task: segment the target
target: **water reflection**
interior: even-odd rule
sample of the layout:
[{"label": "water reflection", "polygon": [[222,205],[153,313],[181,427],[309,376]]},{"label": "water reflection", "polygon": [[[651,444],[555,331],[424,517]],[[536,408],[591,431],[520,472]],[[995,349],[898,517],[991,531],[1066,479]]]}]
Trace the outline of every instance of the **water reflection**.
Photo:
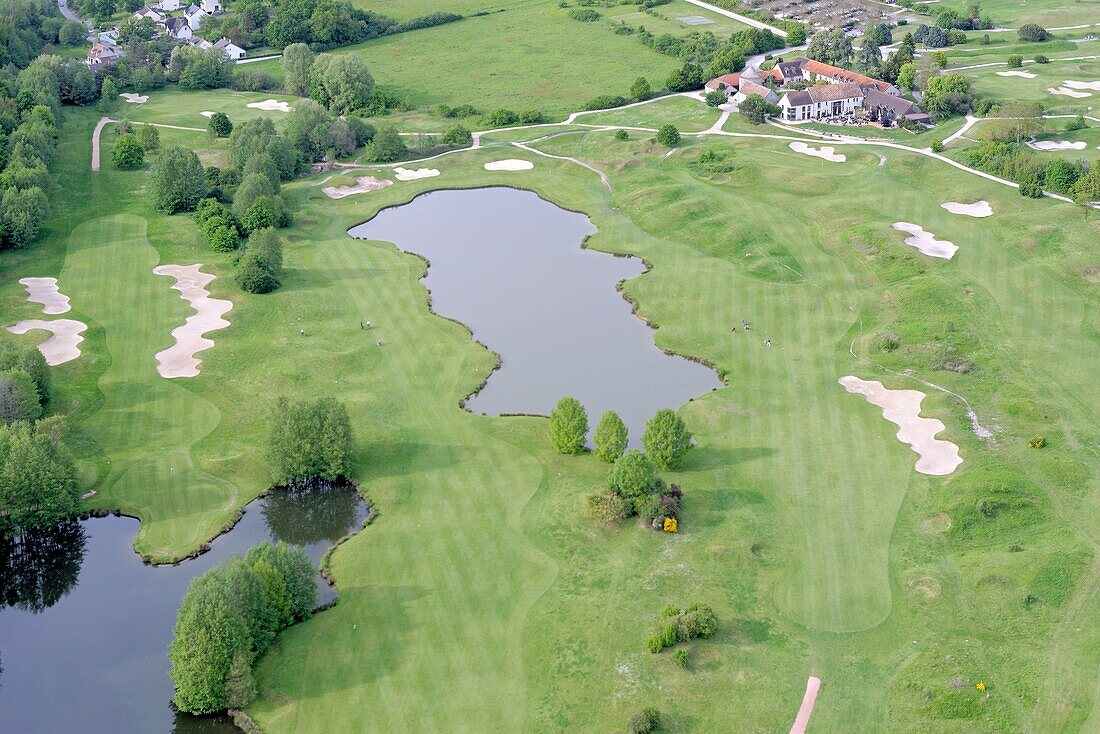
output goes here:
[{"label": "water reflection", "polygon": [[[27,734],[81,731],[86,734],[158,733],[217,734],[236,731],[223,717],[190,717],[173,711],[169,703],[172,694],[167,652],[178,606],[190,580],[217,564],[267,539],[302,545],[315,565],[334,540],[362,526],[368,510],[351,486],[295,491],[276,490],[253,502],[234,529],[214,541],[209,552],[177,566],[146,566],[131,548],[138,521],[116,516],[71,522],[53,531],[4,546],[3,587],[5,607],[0,610],[0,652],[4,669],[0,677],[0,730]],[[335,592],[317,576],[320,603],[333,599]]]}]

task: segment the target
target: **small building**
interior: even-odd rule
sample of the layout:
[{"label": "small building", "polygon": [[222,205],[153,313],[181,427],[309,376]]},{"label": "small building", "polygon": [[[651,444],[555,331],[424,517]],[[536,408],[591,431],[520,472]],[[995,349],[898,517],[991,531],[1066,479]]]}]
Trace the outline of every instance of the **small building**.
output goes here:
[{"label": "small building", "polygon": [[119,47],[114,45],[96,42],[89,51],[86,56],[86,65],[93,70],[100,69],[124,56],[124,51]]},{"label": "small building", "polygon": [[156,23],[162,23],[167,16],[148,6],[144,6],[133,14],[133,17],[138,20],[147,18]]},{"label": "small building", "polygon": [[814,86],[802,91],[793,91],[786,94],[779,102],[782,120],[793,122],[807,120],[814,120],[851,114],[863,106],[865,95],[863,88],[858,84],[847,82]]},{"label": "small building", "polygon": [[741,79],[737,92],[732,99],[739,104],[742,103],[750,96],[757,95],[774,104],[779,103],[779,98],[775,91],[761,84],[749,81],[745,81],[743,73]]},{"label": "small building", "polygon": [[173,38],[180,40],[186,40],[192,37],[193,32],[186,19],[182,17],[173,17],[166,20],[163,24],[167,33]]},{"label": "small building", "polygon": [[214,44],[203,38],[197,36],[193,36],[187,40],[188,44],[201,50],[205,50],[213,48]]},{"label": "small building", "polygon": [[200,8],[207,14],[212,15],[221,12],[223,9],[222,3],[218,0],[200,0]]},{"label": "small building", "polygon": [[798,57],[788,60],[778,59],[773,70],[777,74],[779,81],[783,85],[802,82],[806,80],[803,72],[803,65],[810,60],[805,57]]},{"label": "small building", "polygon": [[161,11],[172,12],[180,9],[181,5],[181,0],[162,0],[158,6]]},{"label": "small building", "polygon": [[183,16],[193,31],[199,30],[203,20],[206,16],[206,13],[199,7],[192,4],[185,11]]},{"label": "small building", "polygon": [[213,44],[213,48],[219,50],[227,58],[235,61],[244,57],[246,53],[245,49],[237,45],[225,37],[223,37]]},{"label": "small building", "polygon": [[732,96],[737,92],[740,82],[740,74],[736,73],[730,73],[715,78],[707,82],[704,87],[705,92],[722,91],[726,93],[727,98]]},{"label": "small building", "polygon": [[898,122],[906,121],[924,124],[930,124],[930,116],[923,112],[917,104],[906,99],[889,95],[873,89],[867,91],[862,106],[867,112],[868,120],[888,125]]}]

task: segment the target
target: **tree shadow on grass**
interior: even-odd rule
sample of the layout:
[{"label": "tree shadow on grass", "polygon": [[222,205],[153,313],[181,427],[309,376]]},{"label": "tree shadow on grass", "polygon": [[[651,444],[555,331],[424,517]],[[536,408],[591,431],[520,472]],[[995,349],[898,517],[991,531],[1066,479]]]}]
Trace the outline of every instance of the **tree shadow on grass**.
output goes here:
[{"label": "tree shadow on grass", "polygon": [[724,448],[708,445],[701,445],[693,448],[688,452],[684,468],[688,470],[706,470],[724,468],[768,457],[776,453],[776,449],[769,447]]},{"label": "tree shadow on grass", "polygon": [[474,447],[448,446],[443,450],[438,445],[416,442],[394,441],[382,441],[372,443],[356,455],[357,463],[364,468],[363,477],[367,481],[396,476],[405,476],[412,467],[419,473],[454,467],[455,456],[466,455],[477,451]]}]

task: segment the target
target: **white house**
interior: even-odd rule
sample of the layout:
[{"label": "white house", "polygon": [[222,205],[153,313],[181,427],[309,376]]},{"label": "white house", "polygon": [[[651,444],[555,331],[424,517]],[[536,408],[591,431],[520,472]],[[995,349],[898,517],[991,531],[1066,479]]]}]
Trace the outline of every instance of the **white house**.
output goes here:
[{"label": "white house", "polygon": [[786,121],[798,121],[840,116],[853,113],[856,109],[862,107],[866,94],[860,84],[846,82],[842,83],[814,86],[802,91],[787,92],[779,102],[781,110],[781,118]]},{"label": "white house", "polygon": [[213,48],[213,44],[205,39],[197,36],[192,36],[187,42],[191,45],[201,50],[205,50]]},{"label": "white house", "polygon": [[160,23],[164,21],[166,16],[159,12],[148,6],[144,6],[133,14],[134,19],[140,20],[147,17],[155,23]]},{"label": "white house", "polygon": [[245,49],[235,44],[228,38],[223,37],[213,44],[213,48],[220,50],[225,57],[235,61],[244,57],[246,53]]},{"label": "white house", "polygon": [[203,11],[208,14],[215,14],[220,12],[224,9],[220,1],[221,0],[201,0],[200,6]]},{"label": "white house", "polygon": [[193,32],[186,19],[178,16],[173,18],[168,18],[164,23],[165,30],[170,36],[178,40],[186,40],[192,37]]},{"label": "white house", "polygon": [[178,10],[181,6],[180,0],[160,0],[159,9],[163,11],[170,12]]},{"label": "white house", "polygon": [[191,28],[194,31],[199,29],[206,14],[202,9],[197,6],[192,4],[184,12],[184,17]]}]

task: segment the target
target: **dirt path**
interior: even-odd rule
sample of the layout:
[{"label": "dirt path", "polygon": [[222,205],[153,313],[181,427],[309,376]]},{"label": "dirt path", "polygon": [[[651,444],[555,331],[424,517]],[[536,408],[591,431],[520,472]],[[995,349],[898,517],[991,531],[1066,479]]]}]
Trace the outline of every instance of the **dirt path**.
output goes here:
[{"label": "dirt path", "polygon": [[815,676],[810,676],[807,681],[804,697],[795,720],[790,730],[790,734],[804,734],[809,722],[814,707],[821,683],[820,679]]}]

